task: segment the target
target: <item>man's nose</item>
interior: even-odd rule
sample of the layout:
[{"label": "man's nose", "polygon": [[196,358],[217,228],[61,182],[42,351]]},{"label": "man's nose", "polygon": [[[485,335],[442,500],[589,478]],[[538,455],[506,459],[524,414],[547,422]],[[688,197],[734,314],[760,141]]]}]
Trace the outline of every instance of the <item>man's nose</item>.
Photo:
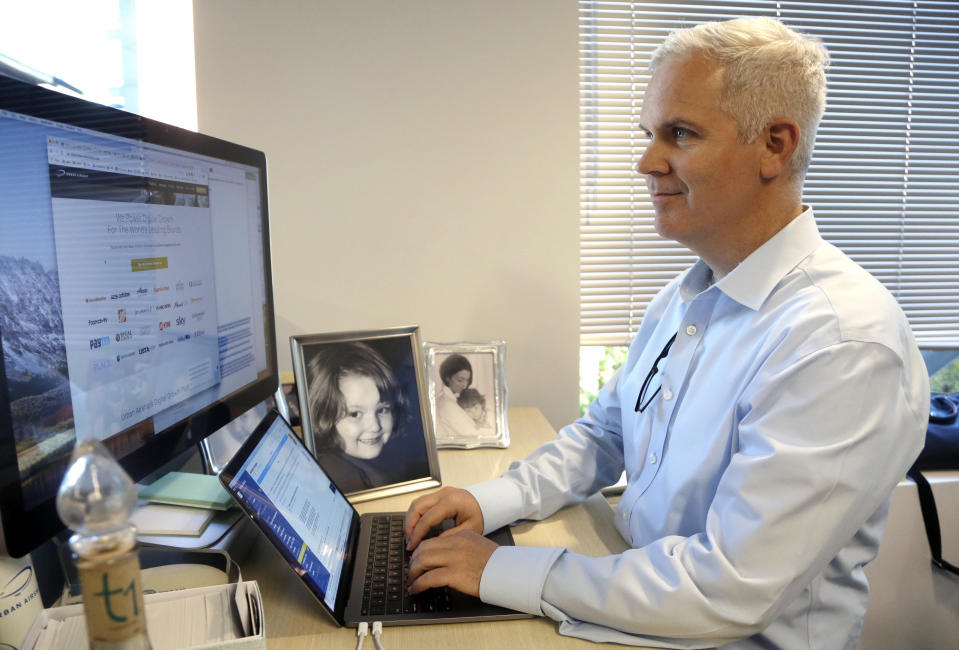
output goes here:
[{"label": "man's nose", "polygon": [[637,172],[643,175],[662,175],[669,173],[669,166],[660,146],[658,146],[655,140],[650,140],[645,150],[640,157],[636,167]]}]

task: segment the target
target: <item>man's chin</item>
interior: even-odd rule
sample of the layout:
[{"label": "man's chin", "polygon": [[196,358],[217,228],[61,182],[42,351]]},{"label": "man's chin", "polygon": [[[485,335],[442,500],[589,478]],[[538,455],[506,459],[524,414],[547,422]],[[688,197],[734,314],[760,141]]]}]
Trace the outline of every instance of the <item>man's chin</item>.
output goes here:
[{"label": "man's chin", "polygon": [[654,227],[657,234],[664,238],[672,240],[677,240],[677,236],[680,232],[675,212],[656,208],[655,210]]}]

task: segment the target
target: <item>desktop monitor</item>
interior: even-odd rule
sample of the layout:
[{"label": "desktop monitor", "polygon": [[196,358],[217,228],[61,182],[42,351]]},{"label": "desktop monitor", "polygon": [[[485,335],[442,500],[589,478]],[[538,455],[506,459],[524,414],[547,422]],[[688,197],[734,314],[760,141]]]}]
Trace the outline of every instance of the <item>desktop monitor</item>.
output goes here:
[{"label": "desktop monitor", "polygon": [[278,386],[268,227],[266,167],[264,153],[0,76],[0,522],[0,551],[16,557],[29,552],[63,528],[55,509],[55,495],[77,438],[95,437],[103,442],[135,481],[157,470],[208,435],[272,395]]}]

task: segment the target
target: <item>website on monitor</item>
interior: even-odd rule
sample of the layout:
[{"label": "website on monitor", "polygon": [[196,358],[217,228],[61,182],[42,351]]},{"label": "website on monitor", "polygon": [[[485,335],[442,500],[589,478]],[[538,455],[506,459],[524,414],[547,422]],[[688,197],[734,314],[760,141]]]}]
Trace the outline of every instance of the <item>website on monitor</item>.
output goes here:
[{"label": "website on monitor", "polygon": [[52,209],[64,331],[77,436],[83,437],[116,432],[220,382],[219,339],[210,324],[218,322],[209,193],[202,167],[158,164],[150,160],[150,152],[127,145],[94,145],[51,135],[47,140]]}]

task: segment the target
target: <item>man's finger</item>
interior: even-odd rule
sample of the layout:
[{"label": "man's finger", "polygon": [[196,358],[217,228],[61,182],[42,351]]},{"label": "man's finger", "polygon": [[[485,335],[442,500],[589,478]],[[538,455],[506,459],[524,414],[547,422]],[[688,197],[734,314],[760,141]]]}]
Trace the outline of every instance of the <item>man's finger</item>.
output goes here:
[{"label": "man's finger", "polygon": [[465,559],[463,554],[469,552],[455,539],[447,539],[433,538],[423,542],[414,553],[410,561],[408,578],[410,593],[414,594],[433,587],[450,586],[458,589],[457,578],[462,568],[458,565]]},{"label": "man's finger", "polygon": [[476,532],[468,520],[466,520],[450,528],[441,532],[437,537],[445,537],[453,535],[463,531]]},{"label": "man's finger", "polygon": [[406,514],[404,521],[404,532],[408,540],[412,533],[414,527],[424,512],[428,511],[439,499],[439,492],[437,492],[419,497],[412,502]]},{"label": "man's finger", "polygon": [[457,517],[457,512],[455,506],[445,499],[435,504],[420,516],[408,537],[407,546],[407,550],[411,550],[417,547],[418,545],[429,532],[433,528],[440,525],[444,520]]},{"label": "man's finger", "polygon": [[460,517],[454,497],[456,490],[447,486],[438,491],[414,500],[408,511],[404,522],[404,526],[407,542],[407,550],[414,549],[433,527],[437,526],[446,519]]},{"label": "man's finger", "polygon": [[455,535],[438,537],[424,541],[411,556],[408,578],[410,593],[418,593],[425,589],[438,586],[448,586],[471,595],[478,596],[482,573],[490,557],[497,547],[495,543],[474,532],[461,532]]},{"label": "man's finger", "polygon": [[414,551],[410,558],[408,579],[412,583],[422,574],[443,566],[447,566],[456,559],[456,553],[450,540],[437,538],[426,540]]},{"label": "man's finger", "polygon": [[409,587],[409,592],[415,595],[432,588],[447,586],[450,582],[451,570],[445,567],[434,569],[424,573],[411,583]]}]

